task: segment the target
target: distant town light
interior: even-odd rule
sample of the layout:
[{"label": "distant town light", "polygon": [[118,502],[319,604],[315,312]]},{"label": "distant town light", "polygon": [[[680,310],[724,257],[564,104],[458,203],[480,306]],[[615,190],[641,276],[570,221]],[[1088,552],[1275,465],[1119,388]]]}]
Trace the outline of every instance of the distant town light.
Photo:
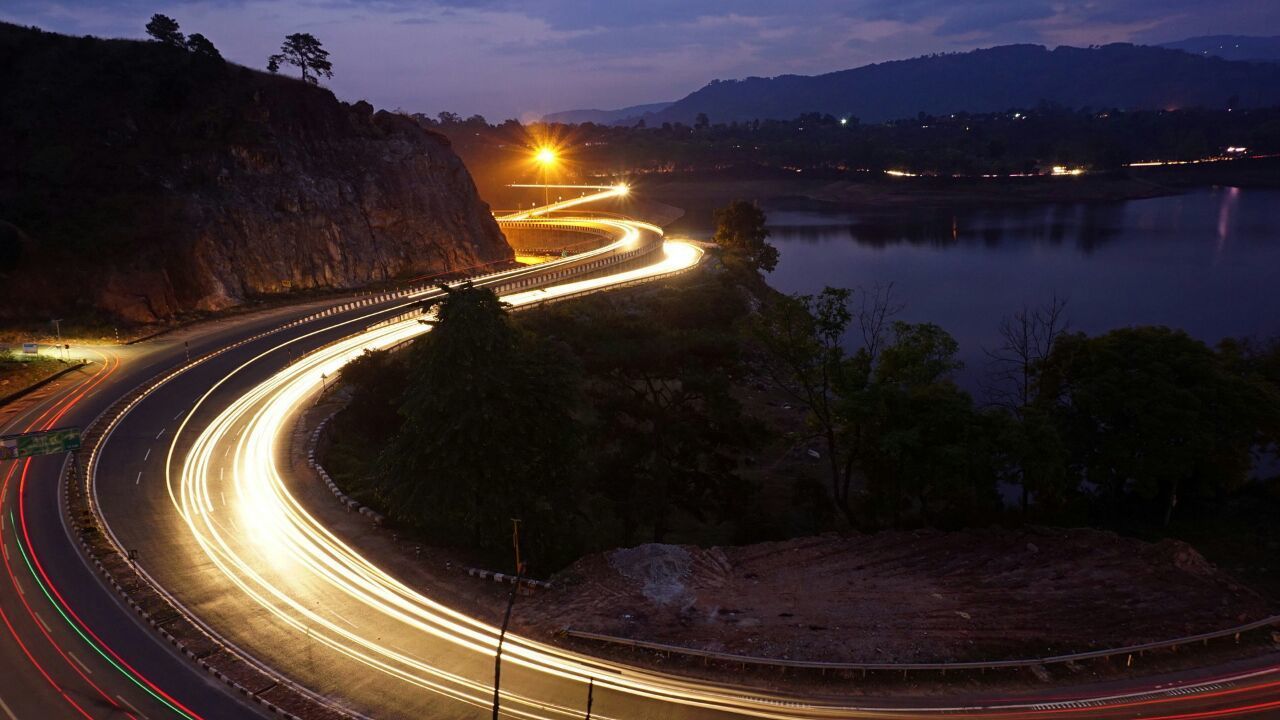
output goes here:
[{"label": "distant town light", "polygon": [[1226,153],[1238,154],[1246,152],[1247,148],[1242,146],[1240,147],[1230,146],[1226,148]]},{"label": "distant town light", "polygon": [[841,118],[840,121],[840,125],[847,125],[849,119],[845,118]]}]

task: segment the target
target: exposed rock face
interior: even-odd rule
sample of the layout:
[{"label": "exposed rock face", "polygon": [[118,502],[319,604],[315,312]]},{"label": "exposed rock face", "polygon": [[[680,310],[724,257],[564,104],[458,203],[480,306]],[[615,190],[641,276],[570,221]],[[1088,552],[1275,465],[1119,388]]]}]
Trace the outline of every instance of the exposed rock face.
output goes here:
[{"label": "exposed rock face", "polygon": [[511,251],[463,165],[444,138],[399,115],[375,111],[367,103],[341,104],[325,89],[231,65],[217,64],[159,44],[72,38],[0,24],[0,185],[0,219],[17,227],[0,235],[0,318],[41,318],[49,313],[99,314],[145,323],[189,312],[224,308],[256,296],[316,288],[353,288],[372,282],[462,270],[511,259]]}]

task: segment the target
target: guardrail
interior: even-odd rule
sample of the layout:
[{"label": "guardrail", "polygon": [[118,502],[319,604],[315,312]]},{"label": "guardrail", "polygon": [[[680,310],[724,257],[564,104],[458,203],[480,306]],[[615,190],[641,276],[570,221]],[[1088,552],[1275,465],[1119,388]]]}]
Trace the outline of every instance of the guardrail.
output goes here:
[{"label": "guardrail", "polygon": [[1230,637],[1238,642],[1241,635],[1251,631],[1273,626],[1280,626],[1280,615],[1274,615],[1251,623],[1227,629],[1167,640],[1101,650],[1027,659],[922,663],[866,663],[813,661],[758,657],[711,651],[569,629],[563,633],[569,637],[654,651],[661,653],[743,666],[748,665],[793,669],[804,669],[830,671],[889,671],[893,672],[987,670],[1030,668],[1123,656],[1127,656],[1126,665],[1131,667],[1133,656],[1161,650],[1175,650],[1179,647]]}]

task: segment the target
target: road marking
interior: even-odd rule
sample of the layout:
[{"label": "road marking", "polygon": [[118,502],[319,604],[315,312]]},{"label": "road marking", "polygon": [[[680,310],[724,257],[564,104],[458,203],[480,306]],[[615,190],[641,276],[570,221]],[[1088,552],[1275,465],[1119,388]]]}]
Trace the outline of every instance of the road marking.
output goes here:
[{"label": "road marking", "polygon": [[0,709],[2,709],[9,720],[18,720],[17,717],[4,701],[0,697]]},{"label": "road marking", "polygon": [[92,670],[87,667],[74,653],[68,650],[67,655],[73,660],[84,670],[86,674],[92,674]]},{"label": "road marking", "polygon": [[135,480],[135,485],[139,485],[140,483],[141,473],[142,475],[141,471],[139,471]]},{"label": "road marking", "polygon": [[52,634],[52,628],[47,623],[39,614],[33,612],[34,615],[39,622],[45,629],[49,634]]},{"label": "road marking", "polygon": [[150,454],[151,450],[152,449],[148,448],[144,456],[144,463],[148,459]]},{"label": "road marking", "polygon": [[220,467],[219,474],[219,481],[221,482],[223,479],[225,467]]},{"label": "road marking", "polygon": [[157,440],[159,440],[166,430],[166,428],[162,428],[155,438]]},{"label": "road marking", "polygon": [[186,411],[184,410],[180,410],[177,415],[175,415],[173,419],[176,420],[180,418]]},{"label": "road marking", "polygon": [[121,696],[117,693],[116,698],[128,708],[135,714],[145,720],[147,716],[140,712],[140,711]]},{"label": "road marking", "polygon": [[232,446],[228,445],[225,450],[224,453],[224,458],[228,455],[231,448],[231,447]]},{"label": "road marking", "polygon": [[221,491],[220,492],[221,499],[224,507],[226,506],[225,494]]}]

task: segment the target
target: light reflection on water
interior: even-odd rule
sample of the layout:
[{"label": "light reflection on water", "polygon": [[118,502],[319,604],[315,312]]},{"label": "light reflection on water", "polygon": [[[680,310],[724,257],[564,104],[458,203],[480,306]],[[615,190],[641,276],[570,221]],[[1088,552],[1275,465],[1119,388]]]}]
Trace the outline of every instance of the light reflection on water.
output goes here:
[{"label": "light reflection on water", "polygon": [[960,380],[972,390],[986,361],[981,348],[994,346],[999,319],[1025,304],[1041,303],[1055,293],[1071,298],[1068,313],[1074,328],[1094,334],[1126,325],[1160,324],[1182,328],[1211,344],[1226,336],[1269,337],[1280,333],[1280,191],[1216,188],[1180,196],[1104,204],[1079,204],[884,215],[767,206],[773,241],[782,253],[778,268],[767,280],[782,292],[814,293],[826,285],[849,286],[895,283],[895,295],[908,306],[899,317],[909,321],[935,321],[958,339],[967,368]]}]

